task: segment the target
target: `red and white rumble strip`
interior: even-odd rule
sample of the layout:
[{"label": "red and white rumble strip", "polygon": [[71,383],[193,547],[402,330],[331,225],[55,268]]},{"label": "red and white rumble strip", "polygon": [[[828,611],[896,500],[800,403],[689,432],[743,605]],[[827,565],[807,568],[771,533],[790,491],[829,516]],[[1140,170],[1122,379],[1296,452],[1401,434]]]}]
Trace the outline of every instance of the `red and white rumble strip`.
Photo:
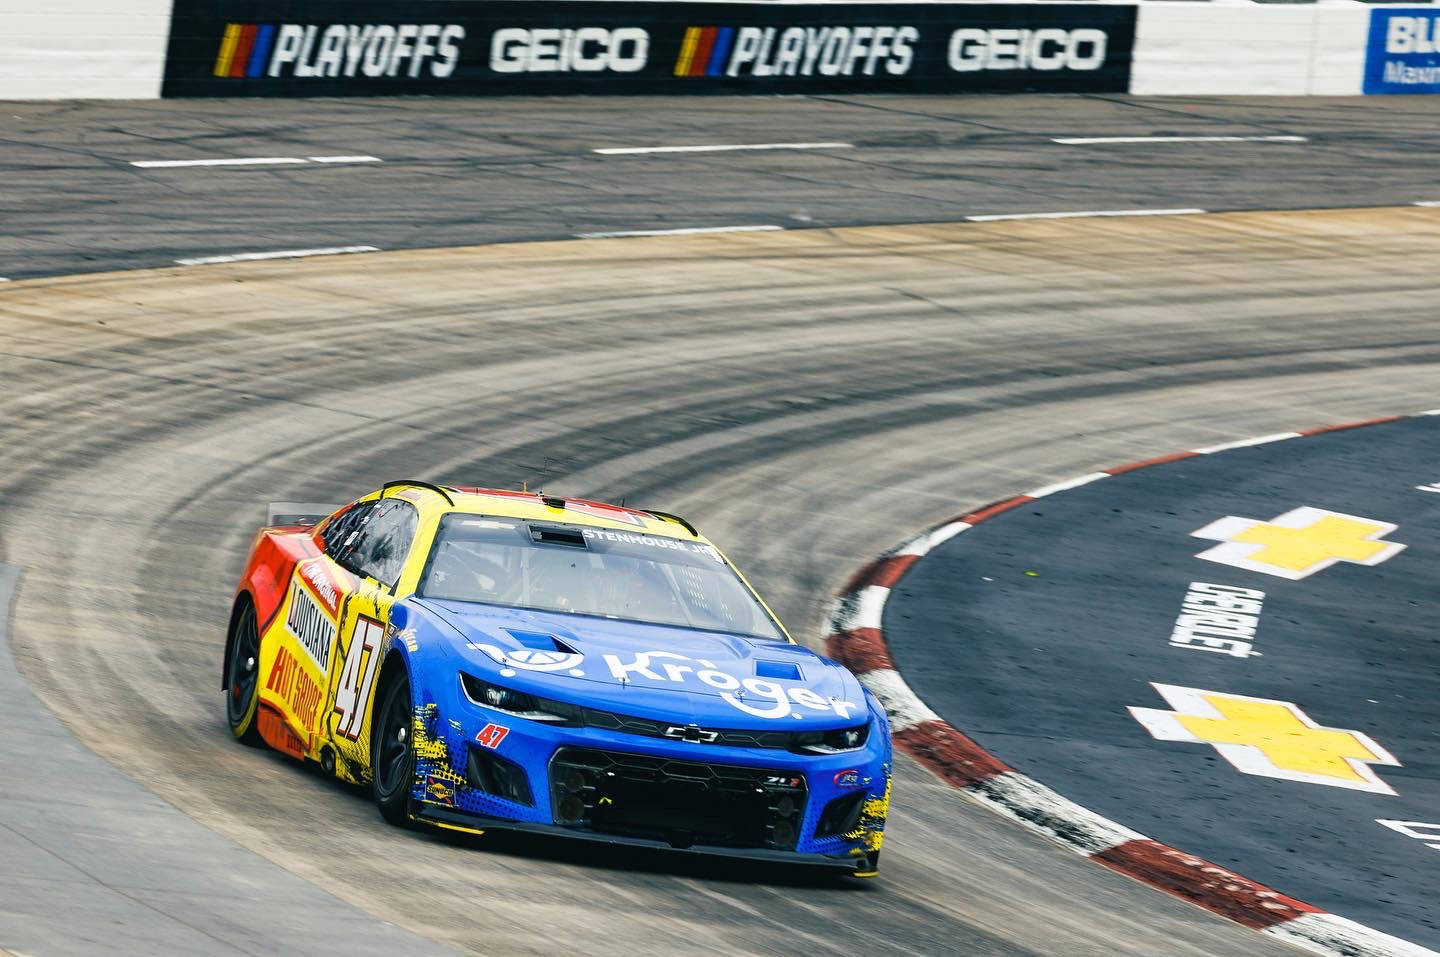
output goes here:
[{"label": "red and white rumble strip", "polygon": [[[1307,950],[1336,957],[1440,957],[1430,950],[1323,911],[1186,852],[1163,845],[1072,802],[1041,783],[1014,770],[930,710],[907,685],[891,658],[882,629],[882,612],[893,588],[912,566],[934,548],[980,522],[1038,498],[1145,467],[1221,451],[1399,420],[1410,416],[1393,416],[1353,423],[1269,435],[1162,456],[1077,477],[988,505],[940,525],[892,550],[859,571],[839,596],[831,612],[827,653],[850,668],[886,708],[895,744],[932,772],[973,799],[1072,850],[1115,870],[1253,929],[1279,937]],[[1413,415],[1440,415],[1438,408]]]}]

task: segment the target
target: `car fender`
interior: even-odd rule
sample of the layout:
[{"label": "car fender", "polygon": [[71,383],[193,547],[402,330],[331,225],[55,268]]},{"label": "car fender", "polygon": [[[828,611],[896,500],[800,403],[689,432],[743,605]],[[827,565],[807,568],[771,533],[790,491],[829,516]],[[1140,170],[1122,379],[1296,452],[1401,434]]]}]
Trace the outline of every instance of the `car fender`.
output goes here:
[{"label": "car fender", "polygon": [[383,658],[374,694],[377,700],[396,675],[404,673],[409,679],[413,715],[412,738],[416,761],[416,789],[426,770],[451,763],[442,714],[453,709],[459,682],[455,661],[446,648],[446,639],[437,631],[444,626],[402,601],[393,605],[382,649]]}]

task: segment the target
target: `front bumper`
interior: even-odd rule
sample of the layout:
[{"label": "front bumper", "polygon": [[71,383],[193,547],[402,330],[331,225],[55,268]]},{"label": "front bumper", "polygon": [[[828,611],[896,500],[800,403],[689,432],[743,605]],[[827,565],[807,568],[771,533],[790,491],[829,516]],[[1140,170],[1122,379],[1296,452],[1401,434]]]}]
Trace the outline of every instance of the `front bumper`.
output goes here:
[{"label": "front bumper", "polygon": [[415,819],[458,830],[508,829],[621,845],[665,849],[754,860],[822,865],[873,875],[888,811],[891,759],[887,728],[882,718],[863,749],[836,755],[804,755],[771,748],[745,748],[662,739],[590,727],[571,728],[536,722],[480,707],[468,700],[419,706],[415,715],[416,783],[414,793]]},{"label": "front bumper", "polygon": [[488,830],[509,831],[570,839],[615,846],[644,848],[671,852],[776,864],[815,866],[844,871],[857,876],[874,876],[880,852],[854,851],[839,855],[804,853],[757,848],[739,848],[698,844],[685,847],[677,847],[667,842],[637,837],[628,837],[544,824],[487,817],[432,804],[420,806],[413,818],[418,823],[438,826],[445,829],[478,834]]}]

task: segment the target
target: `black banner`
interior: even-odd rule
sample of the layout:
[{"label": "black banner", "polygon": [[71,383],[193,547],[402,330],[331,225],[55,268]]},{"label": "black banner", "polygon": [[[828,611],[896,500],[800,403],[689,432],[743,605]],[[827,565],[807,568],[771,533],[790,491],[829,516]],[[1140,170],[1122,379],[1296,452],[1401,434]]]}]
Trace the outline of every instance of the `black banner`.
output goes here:
[{"label": "black banner", "polygon": [[1137,15],[1133,6],[1039,4],[769,4],[617,2],[476,2],[472,0],[175,0],[163,96],[319,96],[417,94],[569,94],[1126,92]]}]

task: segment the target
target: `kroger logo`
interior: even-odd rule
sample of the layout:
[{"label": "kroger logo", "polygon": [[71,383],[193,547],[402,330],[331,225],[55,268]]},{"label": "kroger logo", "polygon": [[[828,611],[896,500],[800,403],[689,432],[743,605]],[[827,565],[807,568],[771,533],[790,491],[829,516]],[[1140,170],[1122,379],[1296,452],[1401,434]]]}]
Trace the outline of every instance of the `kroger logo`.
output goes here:
[{"label": "kroger logo", "polygon": [[713,689],[721,692],[719,697],[738,710],[762,718],[803,717],[806,712],[831,713],[847,719],[858,709],[854,703],[824,696],[806,687],[786,687],[775,681],[754,677],[741,678],[716,668],[712,662],[669,652],[654,651],[637,653],[632,662],[626,663],[618,655],[606,654],[602,656],[612,676],[623,684],[640,679],[659,684],[689,685],[691,690]]}]

